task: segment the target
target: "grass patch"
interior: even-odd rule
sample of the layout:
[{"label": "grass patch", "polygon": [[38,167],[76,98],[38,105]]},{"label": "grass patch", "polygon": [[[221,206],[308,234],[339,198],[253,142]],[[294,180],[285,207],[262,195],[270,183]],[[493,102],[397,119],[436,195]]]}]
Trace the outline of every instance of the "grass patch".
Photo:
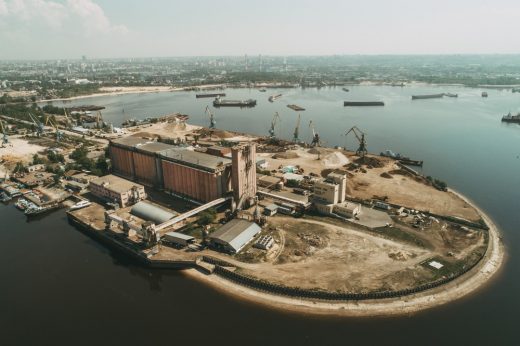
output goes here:
[{"label": "grass patch", "polygon": [[380,227],[374,229],[374,231],[392,239],[398,240],[416,245],[425,248],[429,245],[424,239],[420,238],[415,235],[396,227]]}]

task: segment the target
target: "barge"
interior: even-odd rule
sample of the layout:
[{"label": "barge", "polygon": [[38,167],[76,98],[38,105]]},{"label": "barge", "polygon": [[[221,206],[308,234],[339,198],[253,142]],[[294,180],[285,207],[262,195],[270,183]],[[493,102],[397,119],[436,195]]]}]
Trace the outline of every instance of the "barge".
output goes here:
[{"label": "barge", "polygon": [[205,93],[201,94],[196,94],[195,97],[198,98],[208,98],[225,97],[226,95],[226,93]]},{"label": "barge", "polygon": [[344,106],[383,106],[385,105],[383,101],[344,101]]},{"label": "barge", "polygon": [[422,167],[423,165],[423,161],[421,160],[414,160],[402,155],[399,153],[394,153],[394,152],[390,150],[386,150],[386,151],[380,153],[380,156],[387,157],[394,159],[405,165],[416,166]]},{"label": "barge", "polygon": [[520,124],[520,113],[516,114],[518,115],[513,115],[510,113],[508,113],[508,114],[502,117],[502,122],[515,123],[516,123]]},{"label": "barge", "polygon": [[216,107],[252,107],[256,106],[257,101],[252,99],[244,100],[224,100],[217,97],[213,102],[213,106]]},{"label": "barge", "polygon": [[419,95],[413,95],[411,96],[412,100],[425,99],[443,98],[446,95],[443,93],[439,93],[441,94],[437,94]]},{"label": "barge", "polygon": [[287,105],[287,107],[295,111],[305,111],[305,108],[299,106],[294,104],[291,104]]},{"label": "barge", "polygon": [[273,95],[269,96],[268,100],[271,102],[272,102],[281,97],[283,95],[281,94],[275,94],[277,95]]}]

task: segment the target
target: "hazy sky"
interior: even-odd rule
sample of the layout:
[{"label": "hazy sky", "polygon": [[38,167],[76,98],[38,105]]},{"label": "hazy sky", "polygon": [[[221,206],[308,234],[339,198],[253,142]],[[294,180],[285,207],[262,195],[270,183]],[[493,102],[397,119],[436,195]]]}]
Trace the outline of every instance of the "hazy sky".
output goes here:
[{"label": "hazy sky", "polygon": [[234,0],[0,0],[0,59],[15,59],[78,58],[85,54],[90,58],[213,55],[320,55],[343,54],[409,54],[494,53],[520,53],[520,0],[284,0],[242,1]]}]

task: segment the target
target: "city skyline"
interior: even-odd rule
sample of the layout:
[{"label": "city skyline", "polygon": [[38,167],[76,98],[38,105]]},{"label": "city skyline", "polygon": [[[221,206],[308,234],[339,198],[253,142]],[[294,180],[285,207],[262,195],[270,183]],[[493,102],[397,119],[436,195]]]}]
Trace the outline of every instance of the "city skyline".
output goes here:
[{"label": "city skyline", "polygon": [[319,3],[308,1],[289,1],[280,3],[269,0],[245,4],[232,0],[220,0],[218,8],[211,2],[203,0],[190,3],[158,0],[152,2],[91,0],[0,0],[0,47],[0,60],[79,58],[83,55],[93,58],[209,56],[269,55],[274,56],[315,55],[486,54],[520,54],[520,48],[515,37],[515,20],[520,14],[520,4],[510,0],[495,1],[492,5],[486,1],[420,1],[399,0],[391,3],[375,0],[362,2],[328,0]]}]

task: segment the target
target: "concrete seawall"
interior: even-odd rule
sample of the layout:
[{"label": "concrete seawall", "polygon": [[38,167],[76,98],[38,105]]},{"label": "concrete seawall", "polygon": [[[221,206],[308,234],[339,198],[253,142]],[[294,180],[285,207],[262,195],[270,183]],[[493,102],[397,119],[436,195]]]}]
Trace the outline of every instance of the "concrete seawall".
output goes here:
[{"label": "concrete seawall", "polygon": [[[232,283],[257,291],[266,293],[271,295],[287,297],[291,299],[316,300],[321,301],[340,302],[371,301],[382,301],[422,294],[427,294],[428,290],[438,289],[442,286],[447,285],[469,272],[478,273],[484,258],[488,255],[489,249],[493,246],[489,238],[490,234],[484,230],[484,235],[488,244],[486,251],[473,263],[457,272],[438,280],[408,289],[393,291],[383,291],[352,293],[344,292],[333,292],[321,290],[304,289],[296,287],[290,287],[272,283],[253,277],[241,274],[227,268],[237,266],[226,261],[208,256],[200,256],[195,260],[156,260],[148,258],[143,254],[130,248],[103,230],[94,228],[70,213],[67,213],[70,222],[86,234],[108,246],[113,248],[147,266],[151,268],[166,269],[196,269],[200,272],[207,274],[213,274]],[[207,269],[210,264],[211,270]]]}]

